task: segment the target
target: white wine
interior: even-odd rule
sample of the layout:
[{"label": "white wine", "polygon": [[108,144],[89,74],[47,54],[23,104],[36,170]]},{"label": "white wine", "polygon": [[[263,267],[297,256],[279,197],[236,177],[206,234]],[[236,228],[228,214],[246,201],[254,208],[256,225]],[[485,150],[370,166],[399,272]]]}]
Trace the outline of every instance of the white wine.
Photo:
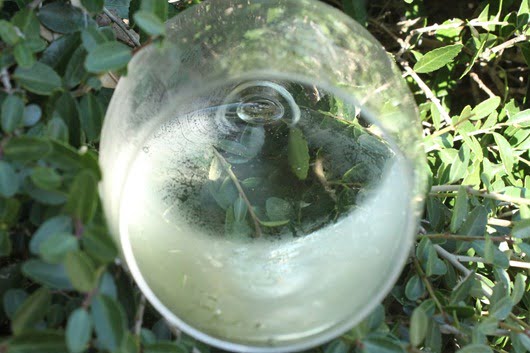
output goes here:
[{"label": "white wine", "polygon": [[347,322],[352,313],[366,310],[362,304],[372,301],[374,287],[387,288],[386,283],[378,283],[381,273],[394,272],[392,261],[382,260],[394,257],[401,249],[400,243],[390,246],[396,235],[409,231],[409,208],[412,189],[410,167],[396,150],[364,129],[357,120],[334,116],[329,106],[295,97],[299,111],[294,111],[278,95],[265,97],[262,88],[255,100],[240,99],[222,106],[206,107],[166,122],[145,140],[130,168],[122,194],[120,214],[120,235],[129,265],[137,268],[146,283],[164,306],[186,324],[211,336],[237,343],[261,346],[292,344]]}]

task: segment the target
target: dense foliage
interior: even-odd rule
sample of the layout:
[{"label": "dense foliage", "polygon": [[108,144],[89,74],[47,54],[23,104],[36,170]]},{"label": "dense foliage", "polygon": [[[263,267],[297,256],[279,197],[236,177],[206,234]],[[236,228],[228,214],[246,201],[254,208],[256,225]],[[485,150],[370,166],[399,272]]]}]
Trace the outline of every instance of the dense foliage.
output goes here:
[{"label": "dense foliage", "polygon": [[[331,353],[362,352],[446,352],[473,353],[530,351],[530,296],[526,274],[530,266],[530,144],[529,75],[530,55],[530,0],[516,0],[397,0],[393,1],[329,0],[334,5],[361,22],[382,42],[402,69],[419,104],[432,184],[415,250],[391,294],[369,318],[342,337],[313,351]],[[116,260],[117,250],[106,229],[96,191],[100,174],[97,161],[98,139],[105,111],[116,83],[134,53],[147,45],[164,45],[164,20],[199,1],[82,0],[78,1],[0,0],[0,128],[0,352],[20,353],[39,352],[203,352],[216,351],[167,326],[157,313],[149,306]]]}]

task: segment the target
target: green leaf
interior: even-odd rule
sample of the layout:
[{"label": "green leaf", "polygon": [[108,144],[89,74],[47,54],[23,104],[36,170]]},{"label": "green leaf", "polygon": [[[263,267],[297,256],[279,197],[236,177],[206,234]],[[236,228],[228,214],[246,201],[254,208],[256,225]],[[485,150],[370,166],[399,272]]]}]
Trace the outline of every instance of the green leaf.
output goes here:
[{"label": "green leaf", "polygon": [[264,179],[263,178],[255,177],[251,177],[241,181],[241,185],[246,188],[251,189],[253,189],[257,187],[263,183],[264,181]]},{"label": "green leaf", "polygon": [[56,189],[60,186],[62,182],[62,178],[53,168],[45,167],[40,167],[40,166],[32,169],[30,176],[32,182],[38,187],[45,190],[51,190]]},{"label": "green leaf", "polygon": [[239,196],[233,204],[234,216],[235,221],[238,222],[245,220],[248,212],[248,208],[246,204],[241,196]]},{"label": "green leaf", "polygon": [[96,282],[96,268],[94,264],[87,254],[81,251],[74,251],[67,253],[64,259],[64,265],[70,281],[75,289],[81,292],[89,292],[94,289]]},{"label": "green leaf", "polygon": [[23,119],[23,125],[27,127],[33,126],[37,123],[38,123],[41,118],[42,114],[42,111],[40,107],[36,104],[29,104],[24,108]]},{"label": "green leaf", "polygon": [[427,276],[439,275],[443,275],[447,272],[447,268],[444,262],[438,258],[437,253],[435,249],[431,244],[428,248],[428,254],[427,261],[425,264],[425,271]]},{"label": "green leaf", "polygon": [[68,142],[74,147],[79,147],[81,143],[81,133],[78,106],[76,101],[73,97],[69,92],[65,92],[58,97],[56,101],[54,111],[53,109],[53,114],[60,117],[65,122],[68,127]]},{"label": "green leaf", "polygon": [[30,239],[29,249],[32,254],[38,254],[40,250],[40,245],[47,239],[57,233],[71,233],[73,229],[73,226],[71,218],[66,216],[61,215],[61,216],[52,217],[44,222],[40,226]]},{"label": "green leaf", "polygon": [[520,302],[524,295],[526,290],[526,281],[527,277],[523,274],[522,273],[518,273],[515,278],[513,289],[511,294],[511,298],[513,305],[517,305]]},{"label": "green leaf", "polygon": [[144,11],[149,12],[157,16],[160,20],[165,21],[167,20],[168,12],[168,8],[167,3],[163,0],[142,0],[140,10]]},{"label": "green leaf", "polygon": [[4,311],[9,319],[13,319],[14,315],[18,309],[26,299],[28,295],[24,290],[11,288],[7,290],[4,294],[3,299],[3,305]]},{"label": "green leaf", "polygon": [[435,49],[427,53],[415,64],[413,69],[418,73],[428,73],[437,70],[453,61],[454,58],[459,54],[463,47],[463,45],[459,44],[455,44]]},{"label": "green leaf", "polygon": [[10,255],[12,251],[12,243],[10,235],[8,231],[4,230],[0,230],[0,258],[2,257],[6,257]]},{"label": "green leaf", "polygon": [[30,41],[33,39],[39,39],[40,35],[40,24],[38,19],[34,11],[30,8],[25,8],[18,11],[13,17],[11,21],[20,31],[24,34],[26,42]]},{"label": "green leaf", "polygon": [[464,143],[459,150],[457,155],[454,158],[450,166],[449,182],[454,182],[464,178],[468,172],[468,168],[471,157],[470,147]]},{"label": "green leaf", "polygon": [[88,93],[81,99],[79,108],[81,124],[82,127],[85,132],[86,136],[89,141],[97,141],[99,138],[101,128],[103,123],[104,111],[96,97],[92,93]]},{"label": "green leaf", "polygon": [[171,342],[159,342],[152,344],[146,345],[144,352],[145,353],[186,353],[189,351],[180,344]]},{"label": "green leaf", "polygon": [[85,63],[85,67],[88,72],[99,73],[120,69],[126,66],[132,56],[131,53],[131,49],[125,45],[117,42],[105,42],[107,43],[100,44],[88,53]]},{"label": "green leaf", "polygon": [[259,223],[264,226],[266,227],[270,227],[271,228],[283,226],[288,224],[289,222],[290,224],[290,220],[271,221],[265,221],[259,220]]},{"label": "green leaf", "polygon": [[462,305],[456,305],[454,306],[448,305],[444,307],[444,310],[448,313],[453,317],[457,317],[461,319],[471,318],[475,315],[475,311],[474,307],[470,306]]},{"label": "green leaf", "polygon": [[12,133],[16,129],[21,126],[23,121],[24,107],[24,101],[19,97],[11,93],[2,103],[1,116],[1,121],[2,129],[7,133]]},{"label": "green leaf", "polygon": [[0,37],[7,45],[12,46],[13,46],[19,42],[20,38],[15,28],[11,23],[7,21],[2,19],[1,21],[0,19]]},{"label": "green leaf", "polygon": [[108,40],[101,30],[94,27],[89,27],[81,32],[81,37],[83,45],[87,52],[89,52],[96,48],[100,44],[107,42]]},{"label": "green leaf", "polygon": [[115,11],[119,17],[124,18],[128,18],[130,0],[105,0],[104,4],[107,9]]},{"label": "green leaf", "polygon": [[64,353],[68,350],[65,345],[65,338],[63,332],[49,331],[29,331],[16,336],[9,341],[9,346],[8,353]]},{"label": "green leaf", "polygon": [[519,340],[524,347],[525,348],[529,351],[530,351],[530,337],[525,333],[519,333],[517,336]]},{"label": "green leaf", "polygon": [[513,307],[513,303],[511,298],[509,297],[505,297],[497,301],[490,306],[489,314],[499,320],[504,320],[508,317],[511,312]]},{"label": "green leaf", "polygon": [[407,282],[405,289],[405,294],[408,299],[413,301],[417,300],[423,296],[425,292],[425,288],[424,284],[421,279],[418,275],[413,275]]},{"label": "green leaf", "polygon": [[14,47],[13,54],[16,61],[19,66],[25,68],[31,67],[35,62],[36,60],[32,50],[31,49],[25,42],[20,42],[22,43],[19,43]]},{"label": "green leaf", "polygon": [[39,252],[43,260],[49,263],[53,264],[57,264],[62,262],[65,258],[68,252],[74,251],[78,250],[79,246],[78,240],[73,235],[65,233],[58,233],[52,235],[41,243],[39,248]]},{"label": "green leaf", "polygon": [[488,116],[492,113],[496,111],[499,106],[501,102],[501,98],[496,96],[484,101],[477,105],[471,112],[472,115],[470,119],[473,120],[479,120],[484,118]]},{"label": "green leaf", "polygon": [[18,81],[21,85],[29,91],[41,95],[51,95],[54,91],[61,90],[61,86],[62,84],[60,76],[49,66],[37,61],[34,65],[28,68],[18,67],[13,74],[13,78]]},{"label": "green leaf", "polygon": [[361,341],[362,345],[361,353],[405,353],[404,348],[396,341],[388,337],[384,336],[372,336],[368,338]]},{"label": "green leaf", "polygon": [[136,24],[146,33],[151,36],[157,36],[165,34],[165,26],[163,22],[153,13],[141,10],[134,14],[134,19]]},{"label": "green leaf", "polygon": [[70,314],[66,327],[66,342],[69,352],[74,353],[84,352],[92,335],[92,323],[91,318],[87,311],[82,308],[78,308]]},{"label": "green leaf", "polygon": [[0,195],[4,197],[11,197],[16,194],[19,188],[19,180],[17,175],[15,171],[10,164],[4,161],[0,161]]},{"label": "green leaf", "polygon": [[49,264],[39,260],[32,259],[25,262],[22,267],[22,271],[25,276],[40,284],[57,289],[67,289],[65,290],[73,289],[65,270],[62,265]]},{"label": "green leaf", "polygon": [[465,235],[479,236],[483,236],[485,234],[488,220],[488,210],[484,206],[480,205],[473,209],[469,215],[460,229],[459,232]]},{"label": "green leaf", "polygon": [[248,149],[246,146],[238,142],[230,140],[222,140],[217,143],[217,147],[222,150],[231,154],[248,159],[253,158],[254,156]]},{"label": "green leaf", "polygon": [[468,298],[470,292],[475,282],[475,278],[474,274],[470,274],[461,282],[459,284],[456,288],[454,288],[451,294],[449,303],[452,305],[456,305],[460,302]]},{"label": "green leaf", "polygon": [[503,136],[498,133],[492,133],[494,137],[496,143],[499,149],[500,156],[504,167],[507,173],[510,174],[513,168],[514,164],[514,157],[511,146],[507,140]]},{"label": "green leaf", "polygon": [[336,339],[327,345],[323,353],[347,353],[350,351],[349,347],[345,342],[340,339]]},{"label": "green leaf", "polygon": [[229,207],[226,211],[225,220],[225,234],[230,237],[245,238],[252,235],[252,229],[249,225],[246,219],[236,220],[233,207]]},{"label": "green leaf", "polygon": [[83,46],[79,46],[74,52],[71,57],[67,64],[64,76],[64,81],[67,87],[73,88],[79,84],[88,74],[84,67],[84,63],[86,59],[87,52]]},{"label": "green leaf", "polygon": [[271,197],[266,200],[266,212],[268,217],[271,221],[278,222],[282,222],[289,221],[293,215],[293,209],[291,204],[287,201],[280,198],[275,197]]},{"label": "green leaf", "polygon": [[523,239],[525,239],[530,238],[530,219],[524,219],[515,222],[512,231],[512,236],[516,238]]},{"label": "green leaf", "polygon": [[455,202],[455,204],[452,215],[450,226],[450,231],[455,234],[464,222],[468,215],[468,195],[465,187],[461,186],[459,189]]},{"label": "green leaf", "polygon": [[456,353],[493,353],[493,351],[489,346],[482,344],[470,344],[458,350]]},{"label": "green leaf", "polygon": [[116,301],[104,295],[98,295],[93,298],[91,309],[91,314],[98,340],[103,348],[113,352],[120,347],[124,334],[127,329],[125,318],[125,316],[121,307]]},{"label": "green leaf", "polygon": [[416,307],[413,312],[411,317],[409,333],[410,341],[413,346],[419,346],[424,340],[427,334],[428,322],[429,319],[422,307]]},{"label": "green leaf", "polygon": [[85,9],[89,12],[93,14],[96,14],[102,12],[104,4],[104,0],[81,0],[81,3]]},{"label": "green leaf", "polygon": [[79,46],[79,40],[80,36],[78,32],[70,34],[64,35],[52,41],[44,51],[39,61],[40,62],[51,67],[61,75],[62,75],[68,62],[75,51]]},{"label": "green leaf", "polygon": [[52,31],[63,34],[75,32],[85,26],[88,20],[82,10],[69,4],[59,1],[57,1],[43,6],[39,11],[37,16],[43,25]]},{"label": "green leaf", "polygon": [[71,215],[86,224],[90,222],[94,216],[96,212],[98,204],[98,192],[97,187],[98,179],[94,172],[85,168],[77,175],[71,185],[68,196],[68,200],[65,208]]},{"label": "green leaf", "polygon": [[82,239],[84,250],[93,258],[103,263],[111,263],[118,255],[118,251],[113,239],[109,236],[107,228],[103,226],[97,226],[91,225],[85,229]]},{"label": "green leaf", "polygon": [[291,128],[289,133],[288,152],[288,159],[292,172],[301,180],[305,180],[308,174],[310,157],[309,156],[309,151],[307,142],[301,130],[297,128]]},{"label": "green leaf", "polygon": [[361,24],[366,27],[368,17],[366,0],[342,0],[343,10],[344,12]]},{"label": "green leaf", "polygon": [[11,323],[11,328],[14,333],[17,334],[32,328],[41,320],[45,317],[47,311],[51,303],[51,293],[47,288],[41,287],[26,299],[17,310]]},{"label": "green leaf", "polygon": [[105,295],[113,299],[116,299],[118,294],[117,293],[117,287],[113,277],[112,276],[109,272],[105,272],[101,277],[101,280],[99,286],[99,294]]}]

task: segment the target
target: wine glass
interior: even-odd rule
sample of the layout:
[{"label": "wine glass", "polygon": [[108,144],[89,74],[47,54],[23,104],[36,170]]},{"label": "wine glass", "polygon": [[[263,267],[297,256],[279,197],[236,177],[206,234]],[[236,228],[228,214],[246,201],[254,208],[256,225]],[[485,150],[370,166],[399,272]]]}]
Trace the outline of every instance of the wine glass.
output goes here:
[{"label": "wine glass", "polygon": [[134,56],[110,103],[103,128],[100,151],[103,179],[100,189],[107,220],[133,278],[152,305],[172,324],[203,342],[228,350],[246,352],[286,352],[306,349],[340,335],[365,318],[387,294],[400,273],[415,237],[426,183],[419,119],[415,103],[398,69],[381,45],[360,25],[336,9],[314,0],[204,1],[167,22],[168,35],[163,45],[149,45]]}]

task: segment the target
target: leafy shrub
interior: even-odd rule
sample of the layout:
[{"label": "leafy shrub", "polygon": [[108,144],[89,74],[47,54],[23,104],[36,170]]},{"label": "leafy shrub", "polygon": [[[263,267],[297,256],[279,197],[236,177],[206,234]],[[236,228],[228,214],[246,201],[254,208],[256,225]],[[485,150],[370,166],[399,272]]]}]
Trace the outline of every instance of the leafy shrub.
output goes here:
[{"label": "leafy shrub", "polygon": [[[338,7],[365,25],[386,46],[402,69],[418,102],[424,128],[424,138],[433,186],[427,198],[425,214],[415,251],[396,286],[380,307],[358,327],[315,351],[330,353],[347,352],[524,352],[530,349],[529,297],[527,279],[530,227],[530,122],[528,74],[530,61],[529,0],[431,2],[420,0],[390,1],[332,0],[327,2]],[[164,20],[199,1],[82,0],[78,1],[0,0],[0,110],[0,295],[2,299],[0,352],[206,352],[214,350],[168,327],[143,298],[125,271],[115,262],[118,252],[107,231],[96,191],[100,175],[97,160],[97,149],[102,121],[115,83],[126,71],[127,62],[141,46],[164,44]],[[121,19],[128,19],[131,30]]]}]

